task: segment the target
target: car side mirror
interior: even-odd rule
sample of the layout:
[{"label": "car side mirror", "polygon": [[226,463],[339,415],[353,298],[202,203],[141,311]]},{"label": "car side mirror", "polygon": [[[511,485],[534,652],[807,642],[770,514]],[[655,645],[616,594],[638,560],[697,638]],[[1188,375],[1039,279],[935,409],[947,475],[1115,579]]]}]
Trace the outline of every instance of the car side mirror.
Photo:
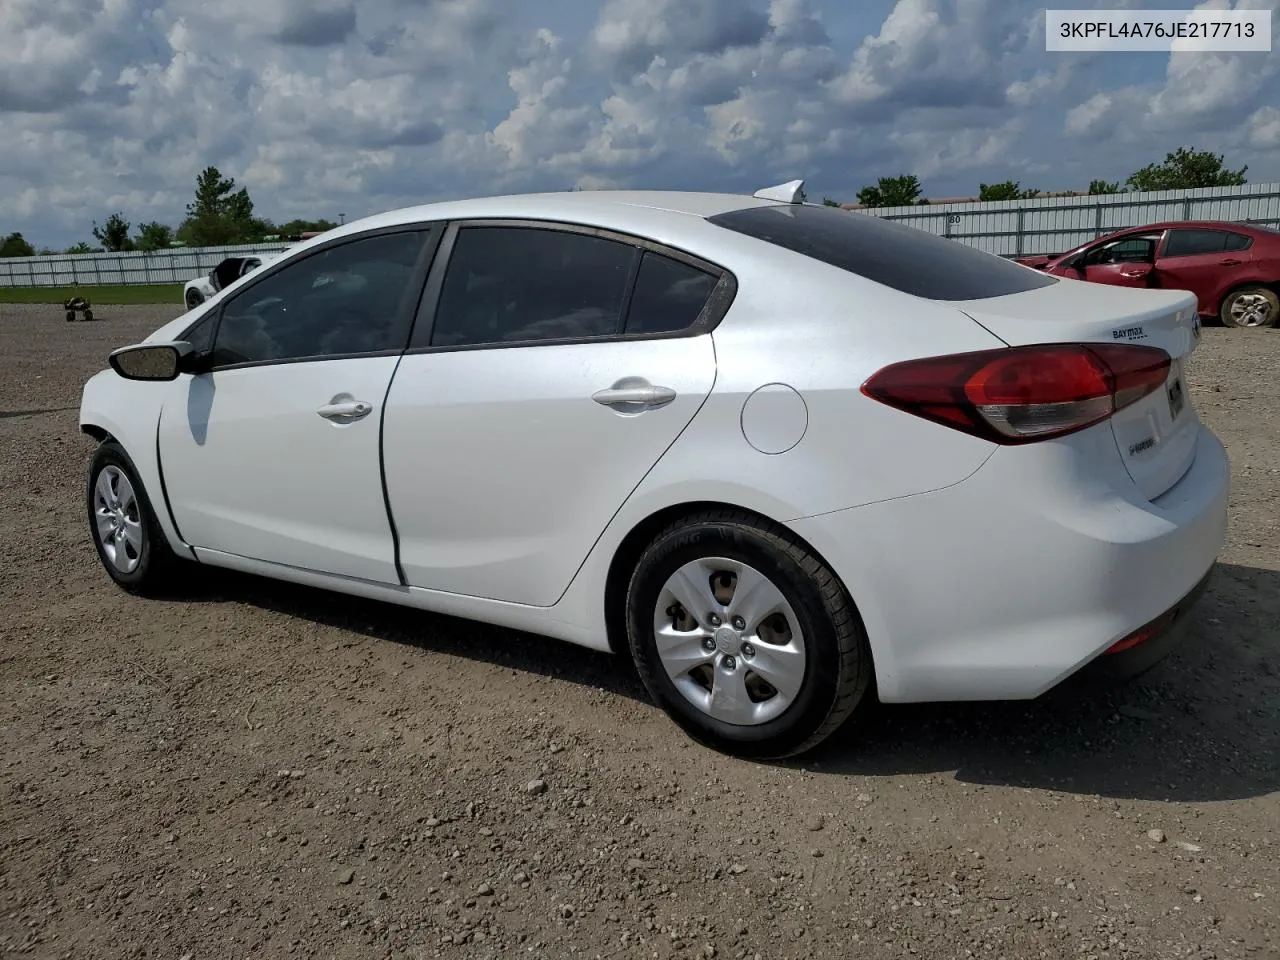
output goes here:
[{"label": "car side mirror", "polygon": [[144,381],[173,381],[182,370],[182,360],[193,352],[193,345],[185,340],[165,343],[149,343],[137,344],[117,349],[109,355],[108,361],[113,370],[124,379]]}]

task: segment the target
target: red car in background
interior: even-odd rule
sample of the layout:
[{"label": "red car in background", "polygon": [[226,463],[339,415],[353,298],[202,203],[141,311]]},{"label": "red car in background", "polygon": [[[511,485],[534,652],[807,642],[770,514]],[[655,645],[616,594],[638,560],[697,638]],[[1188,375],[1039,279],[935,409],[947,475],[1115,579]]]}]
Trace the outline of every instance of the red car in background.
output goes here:
[{"label": "red car in background", "polygon": [[1201,317],[1218,317],[1228,326],[1255,328],[1271,327],[1280,323],[1280,230],[1255,224],[1209,221],[1186,221],[1154,224],[1118,231],[1059,255],[1017,258],[1017,262],[1060,276],[1131,287],[1156,287],[1189,291],[1197,295]]}]

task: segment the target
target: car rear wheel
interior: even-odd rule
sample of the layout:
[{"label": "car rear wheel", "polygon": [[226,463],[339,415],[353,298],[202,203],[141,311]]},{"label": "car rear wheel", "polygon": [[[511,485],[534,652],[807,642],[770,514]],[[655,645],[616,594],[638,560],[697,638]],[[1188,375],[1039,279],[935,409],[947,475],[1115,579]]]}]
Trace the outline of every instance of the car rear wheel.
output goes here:
[{"label": "car rear wheel", "polygon": [[1224,298],[1220,314],[1225,325],[1234,327],[1255,329],[1275,326],[1280,318],[1280,298],[1273,289],[1260,285],[1253,285],[1234,290]]},{"label": "car rear wheel", "polygon": [[197,307],[204,302],[204,298],[202,294],[199,290],[193,289],[186,293],[186,305],[189,310]]},{"label": "car rear wheel", "polygon": [[141,594],[149,593],[167,585],[178,560],[167,543],[133,463],[119,443],[109,440],[100,445],[93,457],[89,468],[86,489],[86,504],[91,535],[102,565],[117,584],[128,591]]},{"label": "car rear wheel", "polygon": [[667,527],[641,555],[627,589],[628,640],[640,676],[651,696],[685,732],[698,742],[732,755],[764,759],[792,756],[813,748],[835,731],[852,713],[868,688],[873,669],[865,632],[850,598],[831,570],[780,527],[739,511],[704,512]]}]

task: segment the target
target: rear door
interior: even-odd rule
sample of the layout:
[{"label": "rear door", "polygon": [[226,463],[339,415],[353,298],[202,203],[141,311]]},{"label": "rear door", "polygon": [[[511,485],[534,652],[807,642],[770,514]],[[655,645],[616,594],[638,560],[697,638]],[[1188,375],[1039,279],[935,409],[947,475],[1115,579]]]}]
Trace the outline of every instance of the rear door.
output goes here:
[{"label": "rear door", "polygon": [[454,225],[444,239],[415,328],[411,349],[402,359],[388,395],[384,432],[386,489],[398,538],[401,568],[411,586],[548,607],[558,600],[614,514],[694,416],[711,390],[717,372],[710,331],[732,298],[733,278],[714,266],[599,231],[552,224],[504,221]]},{"label": "rear door", "polygon": [[1197,296],[1199,312],[1206,314],[1214,312],[1223,294],[1231,287],[1248,277],[1251,255],[1247,249],[1251,238],[1225,230],[1201,228],[1177,228],[1171,230],[1155,265],[1160,286],[1169,289],[1189,290]]}]

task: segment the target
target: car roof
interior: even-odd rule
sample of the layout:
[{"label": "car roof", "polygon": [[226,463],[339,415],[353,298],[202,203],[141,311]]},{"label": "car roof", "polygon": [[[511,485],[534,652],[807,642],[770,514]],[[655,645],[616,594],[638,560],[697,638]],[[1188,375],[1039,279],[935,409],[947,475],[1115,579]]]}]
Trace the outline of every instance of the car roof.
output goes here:
[{"label": "car roof", "polygon": [[1132,227],[1119,228],[1112,233],[1153,231],[1174,228],[1182,228],[1197,229],[1201,228],[1229,230],[1239,232],[1259,231],[1259,226],[1250,223],[1212,220],[1179,220],[1158,222]]},{"label": "car roof", "polygon": [[506,218],[554,220],[643,232],[667,225],[677,229],[690,218],[702,219],[744,208],[783,205],[778,201],[728,193],[643,190],[586,190],[504,195],[438,202],[401,208],[369,216],[328,231],[302,243],[307,246],[322,238],[326,241],[353,233],[432,220],[459,219],[499,219]]}]

